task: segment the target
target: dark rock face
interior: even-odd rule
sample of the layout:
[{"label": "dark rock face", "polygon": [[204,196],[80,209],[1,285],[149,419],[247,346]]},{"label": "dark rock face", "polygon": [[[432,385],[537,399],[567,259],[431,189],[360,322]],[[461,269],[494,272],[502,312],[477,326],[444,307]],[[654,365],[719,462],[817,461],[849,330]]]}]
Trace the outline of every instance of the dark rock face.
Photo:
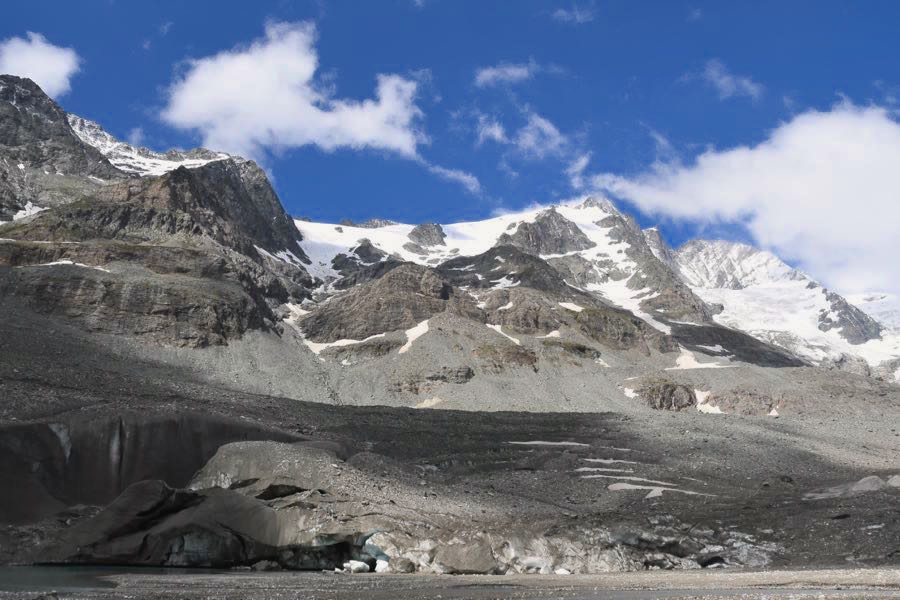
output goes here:
[{"label": "dark rock face", "polygon": [[531,254],[538,255],[561,254],[569,252],[587,249],[596,246],[575,224],[561,215],[555,209],[550,209],[537,216],[533,223],[524,222],[518,225],[516,231],[512,234],[505,233],[498,238],[497,246],[509,245],[517,247]]},{"label": "dark rock face", "polygon": [[406,392],[417,394],[430,391],[435,385],[448,384],[467,384],[476,374],[470,366],[465,365],[457,367],[443,367],[434,372],[428,373],[423,373],[393,382],[389,388],[395,393]]},{"label": "dark rock face", "polygon": [[90,196],[41,215],[27,224],[14,223],[5,228],[5,233],[20,239],[75,241],[98,239],[116,239],[137,243],[160,241],[167,236],[203,236],[246,256],[257,256],[256,246],[274,252],[288,250],[308,263],[297,243],[301,237],[293,222],[282,209],[264,174],[254,163],[225,160],[210,163],[195,169],[179,168],[158,178],[134,178],[122,183],[102,187]]},{"label": "dark rock face", "polygon": [[0,268],[0,298],[15,299],[44,314],[62,315],[80,322],[86,330],[125,335],[139,335],[160,343],[178,346],[201,347],[224,343],[250,329],[263,329],[268,315],[239,285],[207,278],[200,279],[176,274],[161,275],[152,273],[115,275],[95,269],[65,265],[52,267]]},{"label": "dark rock face", "polygon": [[609,347],[624,349],[638,349],[648,355],[651,347],[663,352],[669,352],[677,350],[677,345],[672,343],[670,338],[654,329],[627,311],[610,307],[601,308],[586,308],[576,314],[576,321],[585,335]]},{"label": "dark rock face", "polygon": [[445,245],[445,241],[446,236],[440,224],[432,223],[425,223],[415,226],[409,234],[409,239],[415,244],[426,247],[430,246]]},{"label": "dark rock face", "polygon": [[474,318],[480,318],[480,312],[468,297],[458,295],[450,284],[429,268],[411,264],[403,264],[385,273],[382,277],[359,286],[338,297],[334,298],[300,321],[301,326],[308,338],[316,342],[331,342],[341,339],[364,339],[373,335],[398,330],[408,329],[438,313],[449,309]]},{"label": "dark rock face", "polygon": [[332,268],[342,275],[341,285],[349,287],[371,278],[363,274],[348,280],[347,278],[364,270],[371,272],[377,272],[378,267],[387,257],[387,253],[374,246],[369,239],[363,237],[355,247],[351,249],[349,254],[338,254],[332,261]]},{"label": "dark rock face", "polygon": [[672,337],[680,343],[694,351],[704,353],[709,353],[708,349],[702,347],[722,346],[726,352],[738,360],[766,367],[796,367],[805,366],[805,363],[788,352],[774,346],[764,343],[749,335],[739,331],[720,326],[710,325],[694,325],[672,324]]},{"label": "dark rock face", "polygon": [[601,351],[583,344],[555,339],[546,339],[541,342],[543,347],[550,349],[559,350],[579,359],[594,360],[601,358]]},{"label": "dark rock face", "polygon": [[660,379],[644,383],[638,390],[639,397],[651,408],[658,410],[681,411],[697,405],[697,399],[694,391],[691,387],[673,382],[669,380]]},{"label": "dark rock face", "polygon": [[513,246],[497,246],[482,254],[470,257],[460,257],[446,261],[437,267],[437,271],[455,286],[465,286],[482,289],[495,287],[504,280],[510,284],[547,292],[555,296],[568,298],[577,291],[570,288],[558,271],[544,261]]},{"label": "dark rock face", "polygon": [[530,288],[517,287],[509,289],[504,293],[495,293],[504,299],[501,304],[485,307],[490,323],[499,324],[504,328],[517,333],[534,334],[545,334],[558,329],[563,322],[560,313],[558,304],[552,302],[543,294]]},{"label": "dark rock face", "polygon": [[[824,332],[836,328],[840,328],[840,335],[852,344],[861,344],[874,339],[880,339],[882,330],[881,325],[858,308],[850,304],[841,296],[829,291],[825,291],[826,299],[831,305],[831,311],[823,310],[819,317],[819,329]],[[830,315],[837,315],[836,319]]]},{"label": "dark rock face", "polygon": [[0,154],[5,160],[0,161],[0,221],[8,221],[29,202],[41,207],[55,206],[78,198],[98,187],[98,182],[90,177],[106,180],[119,179],[124,176],[97,150],[81,142],[71,129],[61,108],[31,80],[10,75],[0,75]]}]

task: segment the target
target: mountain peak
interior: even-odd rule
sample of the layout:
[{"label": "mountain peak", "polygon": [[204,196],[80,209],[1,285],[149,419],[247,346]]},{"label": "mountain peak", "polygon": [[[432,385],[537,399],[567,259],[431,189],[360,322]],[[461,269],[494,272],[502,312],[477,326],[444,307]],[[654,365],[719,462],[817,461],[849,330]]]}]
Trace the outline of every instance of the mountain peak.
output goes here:
[{"label": "mountain peak", "polygon": [[678,248],[675,253],[675,258],[682,275],[689,284],[695,287],[710,288],[742,289],[750,286],[789,280],[802,280],[807,278],[802,272],[791,267],[769,251],[759,249],[744,243],[722,240],[705,240],[700,239],[689,241]]},{"label": "mountain peak", "polygon": [[196,148],[188,151],[170,150],[164,153],[156,152],[144,147],[137,147],[119,140],[107,132],[97,123],[74,114],[66,114],[68,122],[74,132],[82,142],[97,149],[116,167],[124,172],[144,176],[158,176],[183,166],[189,168],[201,166],[213,161],[233,158],[226,153],[210,151],[204,148]]}]

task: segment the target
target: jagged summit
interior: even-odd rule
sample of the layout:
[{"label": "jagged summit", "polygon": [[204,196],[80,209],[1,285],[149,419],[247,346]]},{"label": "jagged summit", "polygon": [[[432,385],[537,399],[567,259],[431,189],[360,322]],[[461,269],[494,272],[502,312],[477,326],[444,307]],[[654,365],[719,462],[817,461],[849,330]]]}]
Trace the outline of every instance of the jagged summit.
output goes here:
[{"label": "jagged summit", "polygon": [[75,134],[85,143],[97,149],[116,167],[124,172],[147,176],[158,176],[182,166],[189,168],[201,166],[212,161],[227,159],[231,156],[221,152],[215,152],[202,148],[197,148],[187,151],[170,150],[164,153],[156,152],[144,147],[137,147],[117,139],[104,130],[99,124],[74,114],[67,114],[67,120]]},{"label": "jagged summit", "polygon": [[788,280],[798,281],[808,279],[803,273],[789,266],[771,252],[758,249],[746,244],[722,240],[690,240],[677,249],[675,253],[675,260],[684,279],[693,287],[740,289],[750,286]]}]

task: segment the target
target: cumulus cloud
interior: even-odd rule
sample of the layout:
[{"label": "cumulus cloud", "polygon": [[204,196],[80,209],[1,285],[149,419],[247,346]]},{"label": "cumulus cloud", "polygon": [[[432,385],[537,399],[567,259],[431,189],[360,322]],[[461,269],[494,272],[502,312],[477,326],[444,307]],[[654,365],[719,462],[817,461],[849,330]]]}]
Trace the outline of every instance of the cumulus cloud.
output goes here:
[{"label": "cumulus cloud", "polygon": [[745,76],[738,76],[731,73],[723,62],[717,59],[708,60],[701,75],[703,79],[715,89],[721,99],[744,96],[756,100],[760,98],[764,91],[764,86]]},{"label": "cumulus cloud", "polygon": [[423,113],[416,103],[420,83],[415,77],[409,78],[394,74],[377,74],[374,98],[360,100],[337,98],[335,81],[327,76],[316,77],[318,57],[315,47],[317,32],[313,23],[270,22],[266,25],[264,37],[252,43],[206,57],[187,61],[185,71],[169,87],[167,104],[160,115],[163,121],[177,128],[199,132],[205,146],[259,159],[268,153],[311,145],[328,152],[343,148],[386,151],[417,162],[439,177],[460,183],[469,191],[481,189],[474,175],[432,164],[420,156],[419,146],[429,141],[422,127]]},{"label": "cumulus cloud", "polygon": [[628,201],[650,214],[707,224],[737,224],[745,226],[760,245],[774,249],[832,287],[845,293],[878,290],[900,292],[900,268],[897,224],[900,220],[900,168],[900,125],[895,114],[879,106],[860,107],[846,101],[827,111],[807,111],[778,126],[760,145],[706,151],[686,165],[676,161],[658,161],[647,172],[631,177],[609,174],[594,175],[591,179],[592,186]]},{"label": "cumulus cloud", "polygon": [[565,23],[577,24],[581,24],[593,21],[595,15],[592,7],[580,7],[576,5],[572,5],[571,9],[559,8],[551,13],[553,18],[557,21]]},{"label": "cumulus cloud", "polygon": [[501,63],[493,66],[485,67],[476,70],[474,82],[477,87],[487,87],[508,84],[518,83],[533,78],[540,68],[537,63],[532,60],[527,63]]},{"label": "cumulus cloud", "polygon": [[247,46],[221,52],[212,56],[188,61],[186,72],[170,85],[168,102],[161,114],[164,121],[178,128],[198,131],[207,146],[258,158],[266,152],[314,144],[327,152],[344,147],[358,149],[369,148],[389,151],[411,158],[416,157],[418,144],[428,141],[419,124],[423,114],[416,104],[417,82],[397,75],[377,75],[375,98],[361,101],[335,98],[332,91],[315,79],[318,57],[315,49],[316,29],[312,23],[273,23],[266,25],[265,37]]},{"label": "cumulus cloud", "polygon": [[79,70],[81,61],[74,49],[52,45],[41,33],[26,32],[27,38],[11,37],[0,42],[0,72],[29,78],[35,81],[50,97],[59,97],[70,91],[70,80]]}]

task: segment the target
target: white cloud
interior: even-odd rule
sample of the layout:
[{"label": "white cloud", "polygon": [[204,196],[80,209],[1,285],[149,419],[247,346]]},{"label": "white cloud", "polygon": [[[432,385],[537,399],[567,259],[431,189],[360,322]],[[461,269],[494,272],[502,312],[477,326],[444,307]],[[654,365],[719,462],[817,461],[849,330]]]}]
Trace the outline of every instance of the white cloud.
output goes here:
[{"label": "white cloud", "polygon": [[707,61],[701,77],[717,90],[720,99],[726,99],[737,96],[745,96],[756,100],[760,98],[764,91],[764,86],[745,76],[738,76],[731,73],[722,61],[715,59]]},{"label": "white cloud", "polygon": [[897,199],[900,180],[900,124],[889,110],[876,106],[860,107],[846,101],[825,112],[807,111],[778,126],[765,141],[755,146],[705,151],[690,164],[657,161],[648,172],[632,177],[604,174],[592,177],[592,186],[627,200],[648,213],[707,224],[736,224],[745,226],[760,245],[774,249],[835,289],[848,293],[876,290],[900,292],[900,267],[897,225],[900,221],[900,203]]},{"label": "white cloud", "polygon": [[270,22],[266,27],[264,37],[247,46],[242,46],[207,57],[188,61],[186,72],[170,85],[168,103],[161,115],[164,121],[178,128],[199,131],[206,146],[258,158],[267,152],[314,144],[327,152],[341,148],[386,150],[408,158],[418,158],[417,146],[428,141],[419,125],[423,114],[416,104],[417,82],[397,75],[378,75],[374,98],[361,101],[335,98],[330,90],[315,79],[319,59],[315,49],[316,29],[312,23]]},{"label": "white cloud", "polygon": [[571,187],[577,191],[585,188],[584,173],[589,163],[592,154],[588,152],[577,157],[566,169],[566,175],[568,175]]},{"label": "white cloud", "polygon": [[593,21],[595,15],[593,8],[585,7],[580,7],[576,5],[572,5],[571,9],[559,8],[552,13],[552,17],[556,20],[560,22],[576,24],[581,24]]},{"label": "white cloud", "polygon": [[568,139],[552,122],[533,112],[528,115],[527,123],[519,129],[512,141],[517,150],[523,157],[535,159],[542,159],[548,156],[558,155],[564,152],[568,143]]},{"label": "white cloud", "polygon": [[127,142],[133,146],[139,146],[143,145],[145,138],[144,130],[140,127],[135,127],[130,130],[127,136]]},{"label": "white cloud", "polygon": [[493,118],[479,113],[476,128],[477,137],[476,146],[480,146],[486,141],[491,140],[502,144],[509,143],[504,126],[500,122]]},{"label": "white cloud", "polygon": [[507,84],[518,83],[533,78],[540,68],[538,64],[533,61],[526,63],[502,63],[493,66],[480,68],[476,71],[474,82],[477,87],[486,87]]},{"label": "white cloud", "polygon": [[481,193],[481,186],[479,180],[472,174],[461,170],[448,168],[428,163],[425,163],[426,169],[437,176],[450,181],[458,183],[464,187],[469,192],[476,195]]},{"label": "white cloud", "polygon": [[74,49],[52,45],[41,33],[27,32],[27,39],[19,37],[10,37],[0,42],[0,73],[11,74],[29,78],[39,85],[50,97],[62,96],[70,90],[70,80],[79,70],[81,61]]}]

